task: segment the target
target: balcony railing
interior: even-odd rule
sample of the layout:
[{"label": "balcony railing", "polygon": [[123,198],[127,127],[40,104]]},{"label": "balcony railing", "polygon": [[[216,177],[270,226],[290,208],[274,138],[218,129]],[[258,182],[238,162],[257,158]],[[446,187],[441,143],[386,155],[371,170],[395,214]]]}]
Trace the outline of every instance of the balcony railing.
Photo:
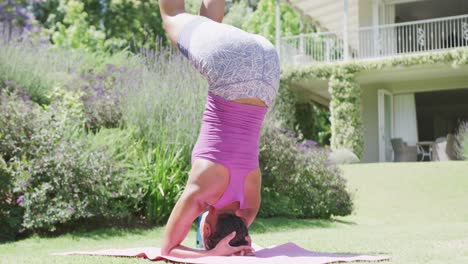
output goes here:
[{"label": "balcony railing", "polygon": [[[366,59],[379,58],[433,51],[449,49],[460,47],[468,47],[468,15],[457,16],[403,23],[384,25],[373,27],[363,27],[358,30],[349,32],[348,48],[350,59]],[[305,34],[297,36],[285,37],[281,38],[281,58],[283,63],[304,64],[315,62],[335,62],[344,60],[344,43],[341,32],[335,33],[321,33]]]}]

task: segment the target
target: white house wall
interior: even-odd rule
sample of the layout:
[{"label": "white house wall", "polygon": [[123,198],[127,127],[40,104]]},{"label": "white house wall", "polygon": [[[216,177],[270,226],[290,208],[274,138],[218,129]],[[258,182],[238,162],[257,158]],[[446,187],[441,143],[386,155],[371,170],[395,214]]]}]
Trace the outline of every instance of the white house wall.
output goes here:
[{"label": "white house wall", "polygon": [[360,27],[368,27],[373,25],[373,0],[360,0],[359,3],[359,23]]},{"label": "white house wall", "polygon": [[[363,162],[378,162],[379,155],[378,128],[378,108],[377,93],[378,89],[384,89],[396,95],[403,94],[433,91],[438,91],[468,88],[468,66],[462,66],[456,69],[446,66],[433,66],[432,68],[424,69],[422,73],[412,72],[405,76],[401,74],[397,77],[393,75],[389,75],[381,73],[371,73],[379,76],[371,83],[369,83],[370,80],[362,77],[358,78],[361,82],[365,81],[367,83],[361,83],[361,91],[362,115],[364,139],[364,151]],[[420,76],[423,72],[426,78]],[[404,80],[411,78],[413,80]],[[427,77],[432,76],[433,78]]]}]

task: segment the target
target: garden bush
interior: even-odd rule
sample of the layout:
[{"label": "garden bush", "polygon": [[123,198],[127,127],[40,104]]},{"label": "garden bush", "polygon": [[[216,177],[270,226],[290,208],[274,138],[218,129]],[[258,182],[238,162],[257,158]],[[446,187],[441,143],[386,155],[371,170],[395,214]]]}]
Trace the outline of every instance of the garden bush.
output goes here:
[{"label": "garden bush", "polygon": [[[74,130],[76,121],[70,113],[80,113],[69,109],[70,105],[66,100],[61,100],[45,109],[39,106],[15,89],[3,89],[0,95],[0,126],[2,138],[0,147],[1,153],[5,159],[6,168],[2,169],[2,176],[10,175],[13,189],[8,192],[14,195],[10,200],[16,201],[25,210],[22,219],[22,226],[29,230],[54,230],[60,225],[82,219],[98,217],[119,218],[127,217],[131,214],[122,204],[127,204],[128,194],[132,190],[121,188],[124,186],[121,168],[111,160],[105,151],[91,151],[87,142],[71,136]],[[78,97],[75,97],[75,106],[79,107]]]},{"label": "garden bush", "polygon": [[0,242],[6,241],[15,239],[21,228],[22,218],[22,209],[17,205],[16,200],[13,193],[13,178],[11,169],[7,165],[7,164],[3,159],[0,153],[0,224],[1,228],[0,237]]},{"label": "garden bush", "polygon": [[279,124],[273,117],[269,117],[266,122],[260,151],[260,159],[263,181],[262,194],[265,198],[260,209],[260,216],[273,216],[280,215],[307,218],[329,218],[333,216],[343,216],[351,213],[353,205],[350,195],[346,189],[346,182],[337,166],[327,165],[328,151],[314,146],[308,146],[299,142],[292,132],[288,132],[280,129]]},{"label": "garden bush", "polygon": [[23,90],[13,82],[8,82],[6,86],[0,86],[0,153],[5,161],[8,162],[13,158],[26,156],[27,157],[29,149],[35,147],[36,142],[32,141],[32,136],[37,129],[34,121],[37,119],[38,109],[29,100],[29,98]]}]

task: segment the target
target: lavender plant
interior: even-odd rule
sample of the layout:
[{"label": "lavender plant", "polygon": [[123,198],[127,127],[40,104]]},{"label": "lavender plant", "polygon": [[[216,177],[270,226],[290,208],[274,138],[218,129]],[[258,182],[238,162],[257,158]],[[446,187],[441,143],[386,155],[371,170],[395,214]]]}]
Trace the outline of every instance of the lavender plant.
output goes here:
[{"label": "lavender plant", "polygon": [[125,74],[125,67],[117,67],[111,64],[108,64],[104,73],[90,73],[81,75],[81,79],[83,83],[81,87],[82,94],[81,99],[85,107],[85,111],[87,116],[86,123],[86,129],[95,132],[102,127],[109,128],[114,128],[120,126],[122,114],[121,103],[122,97],[126,89],[118,89],[119,84],[121,87]]},{"label": "lavender plant", "polygon": [[135,128],[137,137],[144,141],[144,146],[140,149],[134,173],[143,173],[148,180],[148,188],[145,198],[145,210],[147,219],[154,223],[164,223],[167,219],[181,192],[187,178],[190,164],[190,152],[197,138],[207,92],[207,83],[180,54],[174,54],[173,49],[160,47],[157,51],[141,50],[137,58],[140,64],[132,70],[132,74],[127,74],[124,87],[125,95],[122,100],[122,107],[123,119],[126,126]]},{"label": "lavender plant", "polygon": [[[0,82],[13,81],[18,84],[24,89],[34,102],[41,104],[51,104],[49,96],[53,91],[53,87],[66,87],[79,90],[84,81],[79,79],[80,74],[86,75],[88,74],[95,75],[105,72],[107,64],[120,65],[125,65],[132,68],[136,61],[125,51],[117,52],[110,56],[108,54],[96,53],[91,53],[80,50],[68,50],[60,49],[50,50],[51,44],[47,42],[42,42],[32,43],[26,40],[11,42],[6,41],[0,34]],[[115,72],[114,75],[119,73]]]},{"label": "lavender plant", "polygon": [[172,48],[162,48],[155,51],[144,50],[138,55],[139,65],[127,78],[125,97],[122,103],[123,111],[123,119],[126,124],[138,128],[138,132],[152,145],[173,145],[177,148],[184,146],[189,148],[195,143],[198,133],[207,93],[207,83],[186,60],[181,54],[173,54]]},{"label": "lavender plant", "polygon": [[15,36],[21,37],[27,33],[38,33],[40,29],[33,13],[31,9],[33,3],[41,2],[44,0],[5,0],[0,5],[0,21],[2,25],[2,33],[6,36],[8,41],[12,39]]}]

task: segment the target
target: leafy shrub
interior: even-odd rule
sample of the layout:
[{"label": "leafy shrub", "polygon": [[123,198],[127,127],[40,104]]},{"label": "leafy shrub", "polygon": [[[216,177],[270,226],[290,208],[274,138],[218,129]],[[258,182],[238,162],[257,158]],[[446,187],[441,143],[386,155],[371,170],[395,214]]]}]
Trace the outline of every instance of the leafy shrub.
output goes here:
[{"label": "leafy shrub", "polygon": [[21,208],[17,205],[17,201],[12,191],[13,189],[13,179],[12,172],[10,168],[8,168],[7,164],[3,159],[0,153],[0,225],[2,230],[0,233],[0,242],[15,239],[21,227],[22,219],[22,212]]},{"label": "leafy shrub", "polygon": [[34,122],[38,117],[38,109],[29,100],[29,98],[21,88],[12,82],[8,82],[6,87],[0,89],[0,153],[5,161],[9,162],[12,158],[26,156],[28,152],[28,149],[34,147],[35,142],[32,140],[32,136],[37,129]]},{"label": "leafy shrub", "polygon": [[[147,47],[152,49],[156,48],[156,40],[165,37],[165,33],[162,24],[162,19],[160,15],[159,5],[158,1],[149,0],[127,1],[111,1],[107,0],[107,7],[100,10],[103,14],[95,14],[94,19],[102,19],[103,26],[106,30],[107,39],[105,44],[107,48],[112,50],[123,49],[128,47],[133,51],[137,51],[139,47]],[[101,21],[97,21],[92,24],[98,25]]]},{"label": "leafy shrub", "polygon": [[304,138],[316,140],[322,146],[330,144],[331,132],[330,114],[328,110],[323,107],[311,102],[306,102],[302,103],[295,104],[295,119],[297,123],[295,127],[299,130],[299,133],[303,135]]},{"label": "leafy shrub", "polygon": [[15,160],[12,165],[16,171],[15,176],[17,180],[15,192],[23,195],[23,201],[21,205],[25,210],[23,226],[30,230],[45,229],[54,231],[58,224],[62,224],[80,219],[98,217],[121,217],[128,216],[128,211],[116,210],[112,200],[121,196],[119,168],[115,167],[105,153],[93,152],[86,152],[86,143],[67,140],[61,140],[50,146],[43,146],[35,153],[36,157],[28,160]]},{"label": "leafy shrub", "polygon": [[298,136],[300,135],[307,139],[312,139],[316,141],[322,146],[330,144],[331,131],[330,114],[326,109],[314,103],[308,102],[302,102],[300,96],[295,92],[290,89],[288,83],[282,81],[275,101],[275,114],[277,119],[281,121],[281,127],[293,132]]},{"label": "leafy shrub", "polygon": [[329,85],[329,90],[332,99],[330,103],[331,121],[331,147],[336,149],[341,148],[346,148],[350,150],[358,156],[358,158],[362,158],[364,145],[363,126],[361,111],[361,91],[359,84],[356,80],[355,75],[342,69],[337,69],[330,78]]},{"label": "leafy shrub", "polygon": [[[90,144],[89,149],[93,151],[101,149],[105,149],[119,165],[122,168],[124,180],[122,184],[122,189],[127,190],[127,195],[129,198],[126,208],[130,208],[134,212],[140,214],[144,213],[148,200],[147,196],[150,185],[153,180],[152,175],[155,171],[149,168],[155,166],[152,152],[149,148],[144,139],[140,139],[136,137],[135,128],[128,127],[125,129],[116,128],[112,129],[101,128],[97,133],[87,135]],[[158,172],[163,174],[162,167]]]},{"label": "leafy shrub", "polygon": [[346,190],[345,181],[341,175],[341,171],[335,166],[327,165],[328,151],[314,147],[308,147],[298,142],[293,133],[284,131],[280,129],[277,121],[270,117],[266,122],[260,152],[260,159],[263,178],[263,188],[262,193],[268,200],[263,202],[260,212],[260,216],[269,216],[280,215],[313,218],[328,218],[334,215],[347,215],[351,213],[353,204],[350,196]]},{"label": "leafy shrub", "polygon": [[35,104],[15,90],[0,92],[0,125],[2,138],[0,148],[3,158],[7,157],[6,166],[2,171],[8,171],[14,186],[13,193],[24,210],[22,226],[30,230],[53,230],[61,224],[68,223],[81,219],[97,217],[108,217],[119,218],[128,216],[130,213],[124,205],[128,204],[129,194],[133,190],[125,189],[121,168],[115,164],[106,152],[102,150],[90,150],[87,142],[71,135],[76,127],[72,125],[77,121],[72,113],[79,114],[78,110],[69,109],[70,105],[80,106],[77,97],[67,97],[74,98],[75,102],[71,104],[66,100],[62,100],[44,109]]}]

